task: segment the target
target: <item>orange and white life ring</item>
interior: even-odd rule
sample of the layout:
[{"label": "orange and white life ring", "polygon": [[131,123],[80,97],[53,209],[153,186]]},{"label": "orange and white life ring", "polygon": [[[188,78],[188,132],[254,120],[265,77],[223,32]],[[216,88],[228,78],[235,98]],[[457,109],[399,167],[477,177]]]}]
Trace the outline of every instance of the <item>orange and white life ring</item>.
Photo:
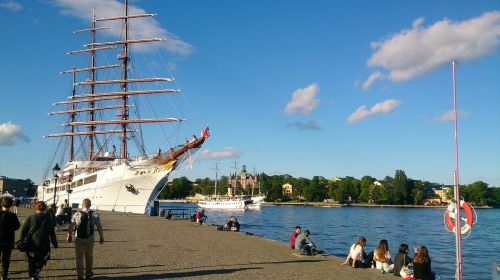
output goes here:
[{"label": "orange and white life ring", "polygon": [[[465,212],[466,216],[465,223],[461,228],[461,234],[466,234],[471,230],[472,226],[474,223],[474,216],[472,208],[470,204],[462,200],[460,202],[460,208],[462,208]],[[455,224],[454,220],[456,220],[456,210],[455,203],[451,203],[447,208],[447,209],[445,213],[445,221],[447,229],[452,232],[456,232]]]}]

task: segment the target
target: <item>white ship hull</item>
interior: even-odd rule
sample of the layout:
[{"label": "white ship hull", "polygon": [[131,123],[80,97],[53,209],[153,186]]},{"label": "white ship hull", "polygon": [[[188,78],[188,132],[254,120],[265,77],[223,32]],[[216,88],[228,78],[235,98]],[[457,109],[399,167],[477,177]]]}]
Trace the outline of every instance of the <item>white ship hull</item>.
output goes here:
[{"label": "white ship hull", "polygon": [[[102,210],[148,214],[157,196],[165,185],[171,172],[174,167],[157,166],[145,164],[146,160],[134,162],[121,162],[107,163],[108,167],[92,173],[88,173],[84,172],[74,177],[74,179],[65,183],[58,182],[55,198],[53,194],[54,184],[53,180],[48,186],[39,186],[38,194],[41,199],[49,204],[55,202],[56,206],[62,203],[69,198],[70,205],[77,203],[81,206],[82,199],[89,198],[92,202],[92,208]],[[69,188],[73,191],[70,193],[66,192]],[[86,182],[93,181],[95,176],[95,182]]]}]

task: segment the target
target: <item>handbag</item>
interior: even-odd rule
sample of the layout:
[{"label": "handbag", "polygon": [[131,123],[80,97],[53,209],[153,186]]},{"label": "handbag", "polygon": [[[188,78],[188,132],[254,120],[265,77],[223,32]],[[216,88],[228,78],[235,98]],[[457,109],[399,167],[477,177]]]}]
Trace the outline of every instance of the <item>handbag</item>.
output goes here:
[{"label": "handbag", "polygon": [[17,241],[16,241],[15,245],[17,249],[21,252],[25,252],[30,251],[32,236],[35,231],[37,231],[40,226],[40,225],[37,219],[35,217],[35,225],[28,233],[25,237]]},{"label": "handbag", "polygon": [[[404,266],[404,264],[400,271],[400,274],[402,278],[413,277],[413,270],[408,267],[408,265]],[[404,255],[404,259],[403,264],[405,263],[405,256],[407,255]]]}]

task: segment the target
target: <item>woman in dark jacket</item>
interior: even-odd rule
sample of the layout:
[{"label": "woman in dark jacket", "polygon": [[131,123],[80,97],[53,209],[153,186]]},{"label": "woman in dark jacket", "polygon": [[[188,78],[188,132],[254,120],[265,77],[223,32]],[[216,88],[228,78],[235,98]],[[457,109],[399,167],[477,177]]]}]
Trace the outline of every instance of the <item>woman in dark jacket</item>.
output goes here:
[{"label": "woman in dark jacket", "polygon": [[431,270],[431,260],[428,254],[428,251],[426,246],[421,246],[417,252],[413,260],[414,270],[414,276],[416,279],[423,280],[433,280],[434,276]]},{"label": "woman in dark jacket", "polygon": [[9,197],[2,197],[1,200],[0,223],[0,254],[2,258],[2,279],[8,279],[8,273],[10,261],[11,252],[14,244],[15,232],[20,226],[20,224],[17,215],[9,211],[10,207],[13,205],[13,200]]},{"label": "woman in dark jacket", "polygon": [[401,278],[400,272],[404,265],[405,266],[406,266],[413,261],[411,257],[408,256],[409,249],[407,244],[401,244],[399,248],[399,250],[394,260],[394,275],[396,276],[400,276]]},{"label": "woman in dark jacket", "polygon": [[32,233],[31,240],[29,248],[26,254],[28,261],[28,272],[31,279],[38,280],[39,278],[39,274],[45,264],[50,257],[50,244],[51,242],[56,249],[58,246],[56,236],[50,215],[44,212],[48,206],[43,202],[37,202],[35,205],[35,213],[26,218],[21,229],[21,239],[26,238],[31,231]]}]

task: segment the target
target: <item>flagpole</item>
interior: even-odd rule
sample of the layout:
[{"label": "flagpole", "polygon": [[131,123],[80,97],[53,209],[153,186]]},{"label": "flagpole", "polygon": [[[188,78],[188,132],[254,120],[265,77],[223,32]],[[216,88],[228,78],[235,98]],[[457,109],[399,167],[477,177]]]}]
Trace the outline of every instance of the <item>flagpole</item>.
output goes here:
[{"label": "flagpole", "polygon": [[461,228],[460,205],[460,190],[458,166],[458,134],[457,115],[456,92],[456,83],[455,70],[457,62],[453,60],[452,64],[453,74],[453,94],[454,116],[454,129],[455,151],[455,164],[454,181],[455,185],[454,190],[455,196],[456,210],[455,228],[456,250],[456,280],[462,280],[462,265],[461,242]]}]

